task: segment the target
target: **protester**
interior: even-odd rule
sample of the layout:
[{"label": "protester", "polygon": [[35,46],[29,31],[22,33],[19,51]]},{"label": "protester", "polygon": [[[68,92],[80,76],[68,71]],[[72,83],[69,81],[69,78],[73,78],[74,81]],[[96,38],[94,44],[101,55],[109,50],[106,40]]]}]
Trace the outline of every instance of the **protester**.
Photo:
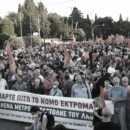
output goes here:
[{"label": "protester", "polygon": [[0,89],[4,89],[2,90],[8,89],[7,81],[6,80],[2,78],[2,73],[0,73]]},{"label": "protester", "polygon": [[25,82],[23,82],[22,75],[17,75],[16,77],[16,81],[17,80],[13,86],[13,89],[17,91],[27,91],[27,86]]},{"label": "protester", "polygon": [[39,78],[35,78],[34,80],[34,84],[31,86],[30,91],[31,93],[40,94],[44,94],[44,88],[43,84],[42,84],[40,79]]},{"label": "protester", "polygon": [[[53,82],[56,77],[60,85],[59,88],[62,90],[63,96],[67,97],[88,98],[94,98],[100,96],[100,89],[101,85],[104,89],[105,96],[109,95],[111,100],[114,102],[115,111],[120,109],[123,114],[122,118],[120,122],[122,129],[125,129],[122,124],[126,124],[122,121],[125,121],[124,117],[125,101],[126,94],[123,88],[119,87],[121,89],[116,89],[116,85],[113,81],[115,76],[119,76],[119,79],[122,79],[122,77],[127,76],[130,80],[130,51],[128,45],[127,38],[122,43],[117,42],[116,38],[111,36],[112,40],[106,39],[103,43],[95,41],[88,41],[84,43],[80,42],[73,46],[74,45],[64,43],[63,47],[67,48],[65,53],[63,48],[59,50],[59,45],[56,44],[52,46],[51,43],[42,45],[35,47],[24,48],[13,51],[12,52],[15,57],[16,65],[17,70],[16,73],[11,73],[7,54],[4,50],[1,52],[0,71],[2,74],[2,78],[6,80],[8,85],[8,89],[15,89],[11,86],[18,82],[17,79],[17,71],[21,71],[22,81],[26,82],[28,92],[32,92],[32,87],[33,89],[35,85],[39,84],[38,86],[43,86],[45,90],[45,93],[43,92],[44,90],[38,90],[38,93],[49,95],[50,91],[53,87]],[[110,84],[114,87],[107,88]],[[77,79],[77,74],[81,78]],[[123,94],[121,95],[117,92],[119,91]],[[106,83],[109,79],[109,85]],[[40,84],[39,83],[39,79],[36,78],[40,78]],[[120,114],[115,113],[116,116]],[[70,76],[67,79],[66,76]],[[107,97],[104,99],[108,99]],[[17,56],[16,54],[17,51]],[[128,91],[127,94],[128,96]]]},{"label": "protester", "polygon": [[66,74],[65,77],[64,89],[62,89],[63,95],[66,97],[71,97],[71,91],[73,84],[74,84],[72,80],[70,79],[68,74]]},{"label": "protester", "polygon": [[121,125],[121,130],[127,130],[126,125],[126,98],[127,94],[125,88],[120,85],[120,79],[118,77],[114,77],[113,80],[114,85],[110,90],[108,96],[109,94],[109,98],[114,104],[114,122]]},{"label": "protester", "polygon": [[91,93],[89,88],[84,85],[86,84],[84,84],[80,75],[76,76],[76,82],[72,87],[71,93],[71,97],[75,97],[78,98],[76,97],[81,98],[87,98],[91,97]]},{"label": "protester", "polygon": [[94,79],[94,86],[92,92],[92,94],[93,98],[98,97],[100,94],[100,86],[102,86],[103,88],[104,84],[104,80],[101,75],[101,71],[99,70],[97,70],[96,75]]},{"label": "protester", "polygon": [[46,96],[47,95],[49,95],[50,91],[51,90],[53,86],[53,82],[52,78],[53,74],[50,70],[47,74],[47,76],[44,80],[43,84],[44,86]]},{"label": "protester", "polygon": [[[33,130],[31,129],[36,130],[51,130],[54,126],[54,122],[51,122],[49,121],[47,113],[44,112],[44,115],[43,113],[40,109],[40,108],[36,106],[32,106],[30,110],[31,115],[32,113],[32,118],[34,119],[34,123],[30,126],[25,127],[25,130]],[[51,123],[48,123],[49,122]]]},{"label": "protester", "polygon": [[93,99],[94,109],[94,116],[93,121],[93,125],[94,127],[97,123],[102,121],[102,107],[101,98],[99,97],[97,97]]},{"label": "protester", "polygon": [[50,91],[49,95],[52,96],[59,96],[63,97],[63,93],[62,92],[59,88],[59,82],[58,81],[54,81],[53,83],[53,87]]},{"label": "protester", "polygon": [[104,108],[102,111],[102,121],[97,123],[94,127],[94,130],[121,130],[119,125],[115,123],[111,122],[111,118],[112,114],[109,108]]},{"label": "protester", "polygon": [[122,80],[122,84],[125,88],[127,92],[127,96],[126,105],[126,117],[127,121],[126,119],[127,126],[127,129],[129,130],[130,128],[130,87],[128,77],[123,77]]}]

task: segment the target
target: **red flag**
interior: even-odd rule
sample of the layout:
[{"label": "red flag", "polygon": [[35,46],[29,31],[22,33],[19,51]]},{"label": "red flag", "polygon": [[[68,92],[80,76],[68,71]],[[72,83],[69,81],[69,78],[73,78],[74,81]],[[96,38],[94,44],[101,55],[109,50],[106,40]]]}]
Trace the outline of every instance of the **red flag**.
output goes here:
[{"label": "red flag", "polygon": [[66,67],[66,63],[70,60],[70,55],[65,47],[64,48],[64,64]]},{"label": "red flag", "polygon": [[10,45],[11,44],[7,43],[6,48],[6,50],[8,54],[9,63],[10,69],[11,74],[15,74],[16,70],[16,66],[14,58],[13,58],[11,50]]},{"label": "red flag", "polygon": [[130,39],[128,39],[128,45],[130,51]]},{"label": "red flag", "polygon": [[99,43],[99,39],[97,35],[96,36],[96,43],[98,44]]},{"label": "red flag", "polygon": [[89,52],[86,52],[85,55],[85,60],[89,59]]},{"label": "red flag", "polygon": [[104,98],[103,89],[101,85],[100,88],[100,94],[102,105],[103,108],[107,107],[106,106]]},{"label": "red flag", "polygon": [[117,42],[122,43],[123,43],[124,39],[124,37],[122,35],[116,34],[116,38]]},{"label": "red flag", "polygon": [[88,43],[89,45],[93,46],[94,45],[94,41],[90,39],[89,38]]},{"label": "red flag", "polygon": [[75,45],[76,46],[77,46],[76,42],[72,41],[68,44],[70,44],[73,49]]},{"label": "red flag", "polygon": [[115,37],[113,34],[112,35],[111,33],[111,37],[114,41]]},{"label": "red flag", "polygon": [[112,36],[108,36],[108,39],[106,40],[109,44],[112,43],[113,39]]},{"label": "red flag", "polygon": [[100,70],[102,70],[103,66],[103,58],[104,57],[100,56],[100,62],[99,60],[100,64]]},{"label": "red flag", "polygon": [[104,40],[101,40],[100,43],[103,44],[104,44]]}]

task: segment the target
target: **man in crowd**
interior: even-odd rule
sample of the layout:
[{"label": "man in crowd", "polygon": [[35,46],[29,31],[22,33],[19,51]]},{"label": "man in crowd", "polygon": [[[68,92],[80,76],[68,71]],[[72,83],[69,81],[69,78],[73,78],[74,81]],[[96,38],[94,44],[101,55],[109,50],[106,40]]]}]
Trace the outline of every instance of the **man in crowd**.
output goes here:
[{"label": "man in crowd", "polygon": [[17,91],[27,91],[27,86],[25,82],[23,82],[22,75],[17,75],[16,77],[16,81],[17,80],[13,86],[13,89]]},{"label": "man in crowd", "polygon": [[3,78],[2,77],[2,73],[0,73],[0,89],[4,89],[3,90],[7,89],[8,85],[7,86],[7,81]]},{"label": "man in crowd", "polygon": [[120,85],[120,79],[118,77],[114,77],[113,80],[114,86],[112,87],[111,88],[108,95],[109,95],[109,99],[114,103],[114,122],[120,124],[121,126],[121,130],[127,130],[126,125],[126,98],[127,94],[125,88]]},{"label": "man in crowd", "polygon": [[71,93],[71,97],[83,98],[87,98],[91,97],[91,93],[89,87],[88,87],[84,84],[80,75],[76,76],[76,82],[72,87]]},{"label": "man in crowd", "polygon": [[51,88],[52,90],[53,84],[53,79],[52,81],[53,74],[50,70],[47,74],[47,76],[44,80],[43,86],[44,84],[45,94],[48,95],[49,95]]},{"label": "man in crowd", "polygon": [[127,123],[127,129],[130,130],[130,87],[128,77],[123,77],[122,80],[122,84],[125,88],[127,92],[127,96],[126,105],[126,111],[127,115],[126,113]]},{"label": "man in crowd", "polygon": [[40,82],[42,81],[38,78],[35,78],[34,80],[34,84],[31,86],[30,91],[31,93],[40,94],[44,94],[44,90],[43,83]]}]

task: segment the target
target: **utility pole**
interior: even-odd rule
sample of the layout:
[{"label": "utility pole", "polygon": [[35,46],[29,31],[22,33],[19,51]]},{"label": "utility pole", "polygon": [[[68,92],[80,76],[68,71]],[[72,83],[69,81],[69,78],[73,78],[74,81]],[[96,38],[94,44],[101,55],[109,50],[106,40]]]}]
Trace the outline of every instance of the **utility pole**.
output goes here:
[{"label": "utility pole", "polygon": [[94,32],[95,28],[101,26],[99,27],[104,26],[104,24],[100,25],[95,25],[92,29],[91,27],[92,38],[94,42]]}]

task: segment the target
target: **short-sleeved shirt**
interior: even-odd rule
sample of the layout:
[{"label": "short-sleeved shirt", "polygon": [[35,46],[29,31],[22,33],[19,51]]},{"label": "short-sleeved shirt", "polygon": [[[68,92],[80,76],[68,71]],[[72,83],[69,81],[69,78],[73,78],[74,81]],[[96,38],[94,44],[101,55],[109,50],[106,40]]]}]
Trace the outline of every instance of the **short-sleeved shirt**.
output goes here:
[{"label": "short-sleeved shirt", "polygon": [[25,82],[20,83],[16,82],[13,87],[16,91],[27,91],[27,86]]},{"label": "short-sleeved shirt", "polygon": [[[110,90],[108,94],[109,96],[116,99],[120,99],[126,97],[127,96],[126,89],[125,88],[121,86],[119,88],[115,88],[114,85],[111,89],[110,87]],[[115,108],[125,107],[126,106],[126,102],[124,101],[120,102],[116,102],[114,105]]]},{"label": "short-sleeved shirt", "polygon": [[74,84],[72,87],[71,93],[71,97],[80,98],[89,98],[88,89],[83,83],[81,88],[80,86],[79,88],[78,84]]},{"label": "short-sleeved shirt", "polygon": [[59,96],[63,97],[63,93],[62,92],[59,88],[55,91],[55,89],[53,87],[50,91],[49,95],[52,96]]}]

